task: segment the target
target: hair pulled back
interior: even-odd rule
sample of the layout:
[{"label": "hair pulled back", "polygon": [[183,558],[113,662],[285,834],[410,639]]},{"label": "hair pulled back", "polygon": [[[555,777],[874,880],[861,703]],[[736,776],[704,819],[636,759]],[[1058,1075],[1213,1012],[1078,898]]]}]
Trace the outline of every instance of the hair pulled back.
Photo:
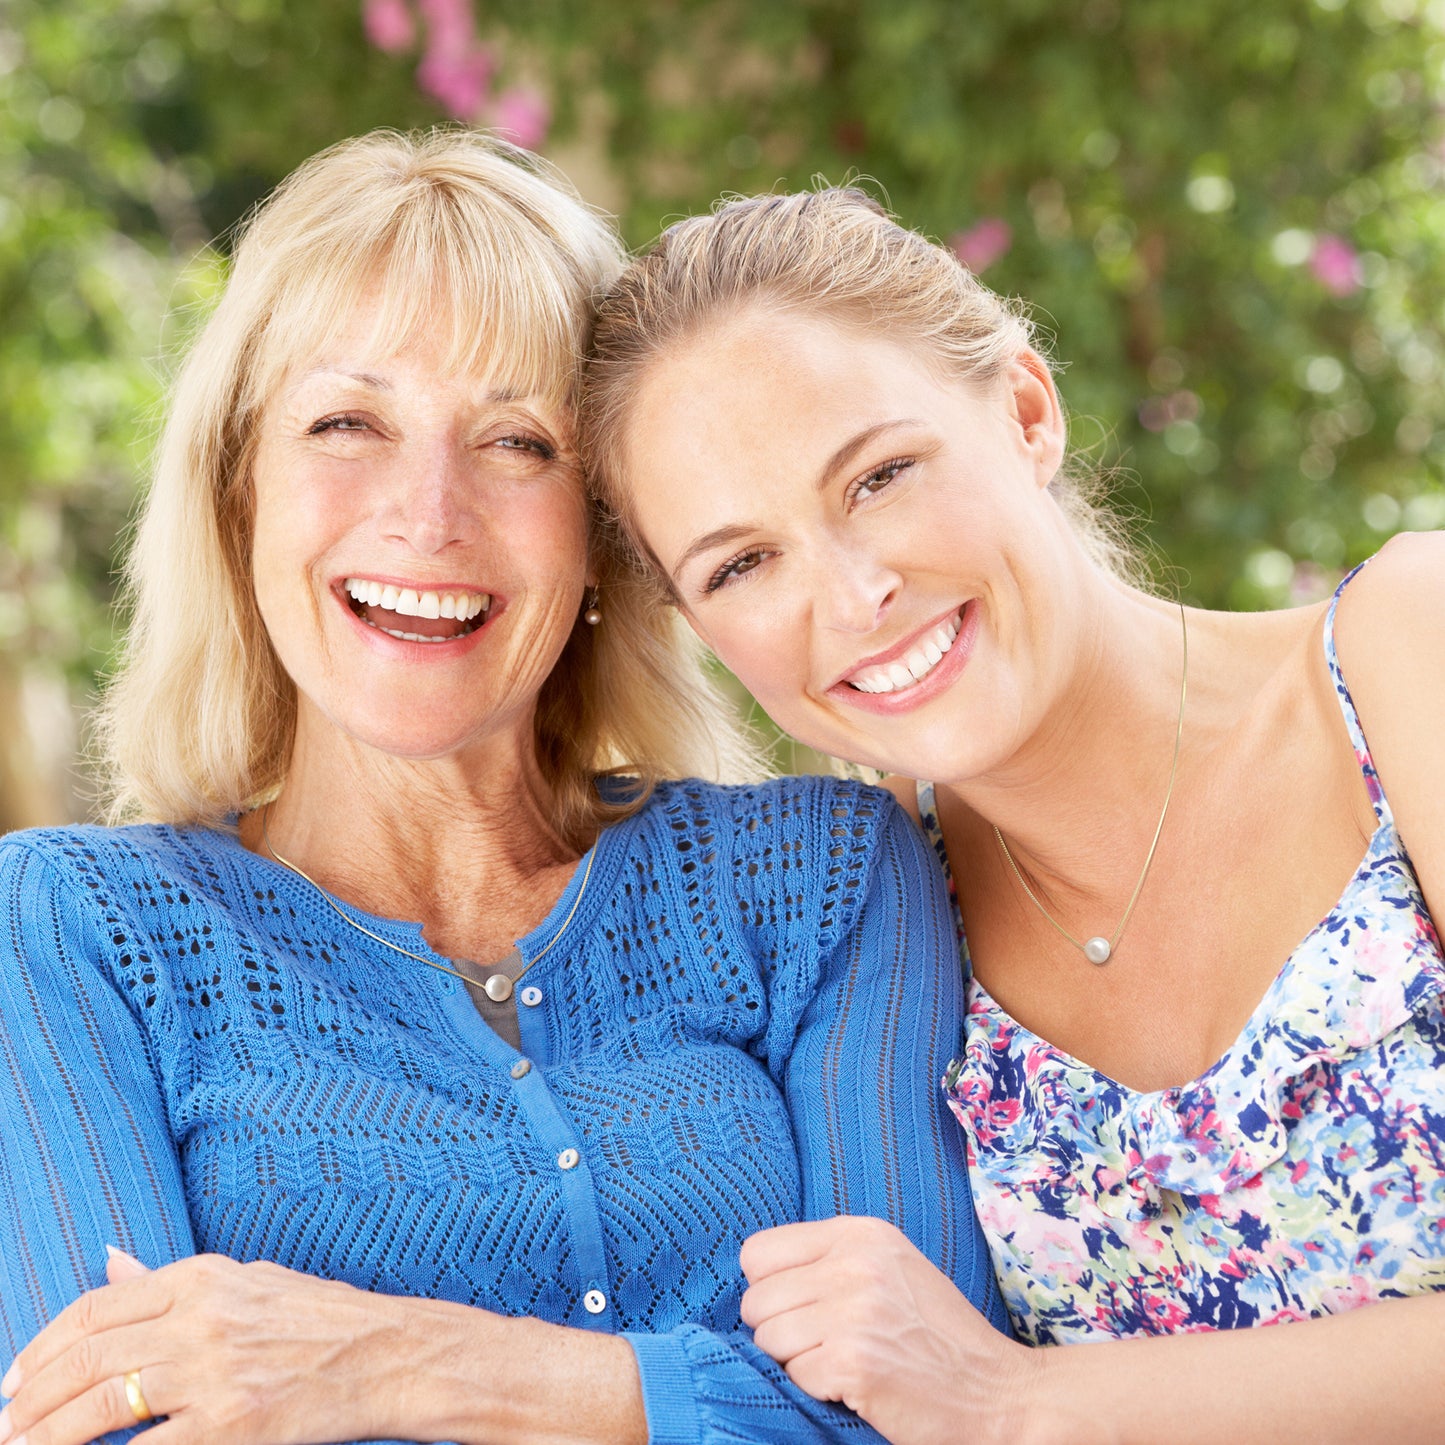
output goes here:
[{"label": "hair pulled back", "polygon": [[[648,370],[711,327],[749,308],[762,308],[827,320],[850,330],[913,346],[944,374],[985,389],[1023,352],[1038,349],[1034,326],[1020,304],[1001,297],[984,285],[951,251],[900,225],[871,197],[854,187],[723,201],[711,214],[689,218],[669,227],[651,251],[632,262],[603,300],[596,317],[582,400],[582,443],[595,493],[614,520],[618,545],[641,571],[670,595],[670,586],[639,533],[629,502],[626,468],[631,408]],[[1094,506],[1088,485],[1063,468],[1050,489],[1092,558],[1110,571],[1127,576],[1133,569],[1115,518]]]}]

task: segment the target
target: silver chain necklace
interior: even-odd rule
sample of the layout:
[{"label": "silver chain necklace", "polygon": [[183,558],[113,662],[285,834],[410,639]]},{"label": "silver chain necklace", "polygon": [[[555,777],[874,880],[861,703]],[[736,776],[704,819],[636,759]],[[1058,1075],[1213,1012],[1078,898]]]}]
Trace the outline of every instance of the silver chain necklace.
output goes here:
[{"label": "silver chain necklace", "polygon": [[502,1003],[512,996],[515,984],[551,950],[567,930],[580,905],[588,883],[596,851],[594,846],[589,852],[581,886],[565,920],[550,940],[514,979],[504,974],[493,974],[484,981],[473,978],[450,966],[401,947],[380,936],[350,916],[335,899],[302,869],[279,854],[270,840],[268,824],[272,803],[267,803],[262,812],[263,840],[275,861],[300,877],[314,888],[323,900],[352,928],[388,949],[457,978],[473,987],[480,987],[491,1002]]},{"label": "silver chain necklace", "polygon": [[1171,773],[1161,814],[1138,881],[1116,929],[1111,937],[1095,936],[1083,941],[1076,938],[1054,919],[1028,884],[1014,859],[1002,834],[995,824],[993,830],[1006,859],[1025,892],[1049,924],[1093,964],[1100,965],[1107,963],[1116,948],[1142,890],[1155,854],[1169,808],[1177,772],[1185,711],[1188,659],[1187,624],[1183,603],[1179,605],[1183,645],[1183,664],[1179,710]]}]

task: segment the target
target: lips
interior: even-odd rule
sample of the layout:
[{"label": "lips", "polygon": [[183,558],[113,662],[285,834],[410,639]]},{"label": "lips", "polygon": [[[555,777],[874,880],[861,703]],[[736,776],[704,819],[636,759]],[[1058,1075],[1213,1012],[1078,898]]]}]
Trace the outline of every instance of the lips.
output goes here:
[{"label": "lips", "polygon": [[827,691],[841,702],[883,715],[901,714],[924,704],[948,688],[967,665],[978,630],[978,599],[971,599],[956,610],[944,614],[842,676]]},{"label": "lips", "polygon": [[486,622],[492,603],[491,594],[467,589],[432,589],[358,577],[347,577],[341,589],[352,613],[368,626],[401,641],[435,644],[455,641],[471,635]]},{"label": "lips", "polygon": [[872,694],[890,693],[919,683],[938,666],[951,649],[961,627],[961,617],[956,613],[930,628],[900,656],[895,660],[858,669],[846,679],[848,684],[861,692]]}]

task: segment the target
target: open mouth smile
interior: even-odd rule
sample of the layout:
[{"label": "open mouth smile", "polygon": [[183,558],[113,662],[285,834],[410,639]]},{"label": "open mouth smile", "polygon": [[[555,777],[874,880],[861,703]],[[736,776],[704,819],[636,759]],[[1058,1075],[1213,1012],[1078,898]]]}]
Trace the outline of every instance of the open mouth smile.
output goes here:
[{"label": "open mouth smile", "polygon": [[348,577],[342,587],[353,614],[369,626],[399,640],[429,644],[447,643],[469,636],[486,623],[492,603],[491,594],[454,590],[445,591],[416,589],[364,578]]},{"label": "open mouth smile", "polygon": [[827,688],[838,700],[886,716],[910,712],[948,689],[967,665],[979,630],[979,611],[977,599],[970,600],[847,673]]},{"label": "open mouth smile", "polygon": [[929,629],[902,657],[884,664],[861,668],[844,680],[848,685],[861,692],[872,694],[890,693],[919,683],[937,667],[952,648],[961,627],[961,615],[955,614]]}]

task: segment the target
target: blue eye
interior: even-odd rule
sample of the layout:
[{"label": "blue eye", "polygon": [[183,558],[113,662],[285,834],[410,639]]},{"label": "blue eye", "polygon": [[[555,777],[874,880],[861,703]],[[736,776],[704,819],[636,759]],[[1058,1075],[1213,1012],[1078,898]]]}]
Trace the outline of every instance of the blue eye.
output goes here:
[{"label": "blue eye", "polygon": [[308,428],[308,435],[318,435],[328,431],[357,431],[370,429],[364,417],[351,413],[341,413],[319,419]]},{"label": "blue eye", "polygon": [[553,460],[557,456],[554,448],[537,437],[522,433],[516,433],[498,438],[496,444],[506,450],[528,451],[544,460]]}]

